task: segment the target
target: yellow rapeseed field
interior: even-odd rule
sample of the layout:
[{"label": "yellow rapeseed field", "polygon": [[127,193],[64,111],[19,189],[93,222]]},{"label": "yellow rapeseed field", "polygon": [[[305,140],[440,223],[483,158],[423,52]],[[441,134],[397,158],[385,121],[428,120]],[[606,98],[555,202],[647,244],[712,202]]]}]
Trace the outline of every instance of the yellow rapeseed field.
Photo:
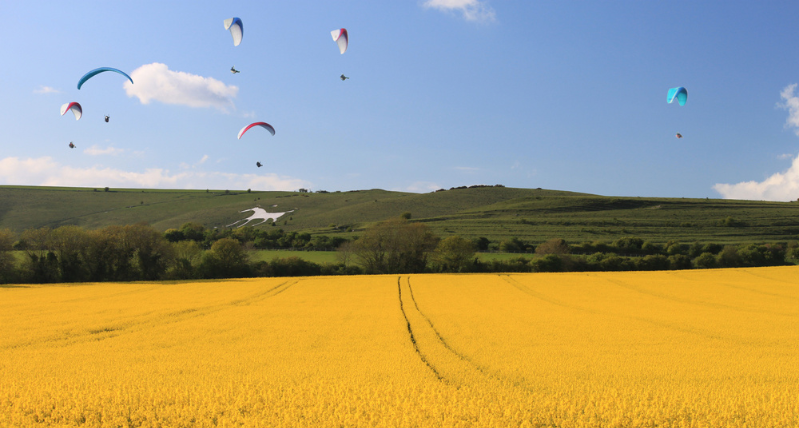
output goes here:
[{"label": "yellow rapeseed field", "polygon": [[424,275],[244,279],[212,282],[0,286],[0,426],[189,426],[594,427],[799,427],[799,267],[620,273]]}]

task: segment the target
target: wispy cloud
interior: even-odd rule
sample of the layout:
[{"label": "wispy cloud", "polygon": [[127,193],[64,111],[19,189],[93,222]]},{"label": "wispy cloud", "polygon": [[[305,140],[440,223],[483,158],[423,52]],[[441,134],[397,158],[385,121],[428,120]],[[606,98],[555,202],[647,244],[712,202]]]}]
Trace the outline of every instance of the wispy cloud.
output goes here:
[{"label": "wispy cloud", "polygon": [[33,92],[37,94],[45,94],[60,93],[62,92],[54,88],[47,86],[42,85],[37,89],[33,91]]},{"label": "wispy cloud", "polygon": [[110,146],[106,147],[107,148],[102,148],[96,145],[90,147],[83,150],[83,153],[94,156],[105,155],[118,155],[126,151],[125,149],[121,149]]},{"label": "wispy cloud", "polygon": [[480,168],[474,167],[470,167],[458,166],[452,168],[455,169],[455,170],[468,173],[474,173],[480,171]]},{"label": "wispy cloud", "polygon": [[785,153],[787,154],[781,154],[777,156],[778,159],[783,160],[789,159],[793,159],[794,155],[789,153]]},{"label": "wispy cloud", "polygon": [[735,184],[717,184],[713,186],[714,190],[721,194],[723,198],[732,199],[766,200],[779,201],[785,201],[796,200],[799,195],[799,157],[795,157],[791,166],[784,172],[774,174],[760,182],[754,181],[743,182]]},{"label": "wispy cloud", "polygon": [[794,131],[799,136],[799,98],[794,94],[797,84],[792,84],[787,86],[781,91],[780,95],[784,102],[785,103],[778,104],[779,107],[787,109],[789,113],[785,126],[795,128]]},{"label": "wispy cloud", "polygon": [[258,174],[188,171],[172,173],[168,170],[159,168],[149,168],[141,172],[127,171],[99,166],[80,168],[63,165],[49,157],[23,159],[15,157],[0,159],[0,184],[84,187],[103,187],[201,189],[209,188],[216,189],[290,190],[311,187],[311,183],[301,179],[270,174]]},{"label": "wispy cloud", "polygon": [[190,165],[184,162],[179,163],[179,168],[184,169],[194,168],[203,164],[210,158],[206,153],[199,161],[192,165]]},{"label": "wispy cloud", "polygon": [[213,107],[225,112],[230,108],[235,108],[233,101],[238,92],[238,87],[231,85],[227,85],[220,81],[210,77],[205,77],[184,72],[174,71],[168,69],[167,65],[160,63],[153,63],[144,65],[136,69],[130,74],[135,84],[131,84],[128,80],[124,84],[124,89],[129,97],[137,97],[142,104],[149,104],[152,100],[168,104],[174,104],[200,108]]},{"label": "wispy cloud", "polygon": [[441,186],[435,183],[429,182],[414,182],[408,186],[404,189],[396,189],[397,191],[401,191],[417,193],[425,193],[434,191],[442,188]]},{"label": "wispy cloud", "polygon": [[489,6],[485,0],[425,0],[422,6],[426,8],[433,8],[443,11],[460,12],[464,19],[469,21],[488,22],[495,21],[495,11]]}]

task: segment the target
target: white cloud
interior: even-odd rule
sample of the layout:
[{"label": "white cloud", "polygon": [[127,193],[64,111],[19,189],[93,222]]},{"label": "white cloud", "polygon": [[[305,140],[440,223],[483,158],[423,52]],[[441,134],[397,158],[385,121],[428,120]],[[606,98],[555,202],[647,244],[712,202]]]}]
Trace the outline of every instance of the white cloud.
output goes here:
[{"label": "white cloud", "polygon": [[788,159],[792,159],[794,155],[789,153],[785,153],[787,154],[781,154],[777,156],[778,159],[783,160]]},{"label": "white cloud", "polygon": [[187,171],[175,173],[159,168],[149,168],[142,172],[133,172],[99,166],[80,168],[62,165],[49,157],[21,159],[14,157],[0,159],[0,184],[87,187],[158,188],[183,189],[240,189],[267,190],[292,190],[311,187],[310,183],[304,180],[272,174],[259,174]]},{"label": "white cloud", "polygon": [[95,145],[83,150],[83,153],[94,156],[103,155],[117,155],[124,152],[126,150],[117,148],[110,146],[106,148],[101,148],[96,145]]},{"label": "white cloud", "polygon": [[238,87],[231,85],[227,85],[220,81],[210,77],[205,77],[184,72],[172,71],[163,63],[153,63],[144,65],[136,69],[130,74],[135,84],[131,84],[128,80],[124,84],[124,89],[129,97],[137,97],[142,104],[148,104],[153,100],[168,104],[175,104],[201,108],[213,107],[226,112],[228,108],[235,108],[233,101],[238,92]]},{"label": "white cloud", "polygon": [[444,11],[451,11],[460,12],[465,20],[472,21],[489,22],[495,20],[495,11],[483,0],[425,0],[423,4],[424,8],[432,8]]},{"label": "white cloud", "polygon": [[434,191],[442,188],[441,186],[435,183],[429,182],[415,182],[405,188],[406,189],[398,189],[398,191],[401,191],[417,193],[425,193]]},{"label": "white cloud", "polygon": [[199,161],[192,165],[186,164],[188,163],[182,162],[178,165],[180,169],[187,169],[194,168],[205,163],[209,158],[209,157],[206,153]]},{"label": "white cloud", "polygon": [[40,85],[39,89],[34,90],[33,92],[39,94],[61,93],[62,92],[54,88],[42,85]]},{"label": "white cloud", "polygon": [[713,186],[714,190],[721,194],[723,198],[730,199],[740,199],[761,200],[784,201],[796,200],[799,196],[799,157],[795,157],[791,165],[785,172],[779,173],[775,173],[761,182],[751,181],[734,184],[717,184]]},{"label": "white cloud", "polygon": [[785,102],[782,104],[778,104],[778,106],[787,109],[789,113],[785,126],[796,128],[794,132],[799,136],[799,97],[795,96],[794,92],[798,84],[792,84],[787,86],[781,91],[780,96]]}]

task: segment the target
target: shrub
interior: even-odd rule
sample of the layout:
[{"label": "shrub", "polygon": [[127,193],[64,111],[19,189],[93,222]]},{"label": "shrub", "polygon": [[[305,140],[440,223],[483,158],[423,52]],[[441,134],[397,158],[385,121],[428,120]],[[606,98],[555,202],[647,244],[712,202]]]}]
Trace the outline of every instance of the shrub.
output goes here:
[{"label": "shrub", "polygon": [[671,267],[668,258],[665,256],[659,254],[657,255],[648,255],[642,258],[637,261],[636,266],[639,270],[646,270],[650,271],[655,270],[667,270]]},{"label": "shrub", "polygon": [[504,241],[500,242],[499,247],[499,251],[504,252],[519,252],[524,250],[524,245],[522,241],[515,237],[514,237],[509,240]]},{"label": "shrub", "polygon": [[668,257],[668,261],[671,269],[675,270],[688,269],[692,268],[691,259],[687,256],[680,254],[675,254],[677,255],[672,255]]},{"label": "shrub", "polygon": [[558,272],[562,271],[563,267],[563,263],[561,259],[558,255],[554,254],[548,254],[540,258],[535,259],[530,263],[533,272]]},{"label": "shrub", "polygon": [[709,269],[717,267],[718,263],[717,263],[715,255],[709,252],[704,252],[693,260],[693,264],[696,268],[705,269]]},{"label": "shrub", "polygon": [[565,240],[557,238],[553,238],[537,246],[534,253],[541,255],[552,254],[567,254],[570,252],[569,247]]}]

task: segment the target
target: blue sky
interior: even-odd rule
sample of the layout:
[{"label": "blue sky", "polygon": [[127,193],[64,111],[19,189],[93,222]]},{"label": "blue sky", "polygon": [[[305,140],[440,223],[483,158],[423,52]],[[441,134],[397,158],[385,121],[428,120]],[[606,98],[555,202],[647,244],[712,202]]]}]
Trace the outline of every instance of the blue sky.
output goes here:
[{"label": "blue sky", "polygon": [[[503,184],[510,187],[558,189],[607,195],[795,200],[799,197],[799,96],[799,39],[797,2],[713,1],[519,1],[477,0],[339,1],[213,1],[188,2],[1,2],[0,12],[6,19],[0,30],[0,125],[0,184],[102,187],[291,190],[302,187],[327,191],[377,188],[419,192],[472,184]],[[77,91],[77,81],[86,71],[103,66],[121,68],[133,77],[133,86],[112,72],[98,75]],[[244,22],[244,39],[237,47],[222,22],[236,15]],[[683,107],[665,102],[669,87],[686,86],[689,102]],[[347,53],[341,55],[329,31],[347,27],[351,39]],[[239,140],[235,137],[242,127],[254,121],[267,121],[277,130],[274,137],[262,129],[252,129]],[[84,117],[59,116],[60,105],[74,100],[83,105]]]}]

